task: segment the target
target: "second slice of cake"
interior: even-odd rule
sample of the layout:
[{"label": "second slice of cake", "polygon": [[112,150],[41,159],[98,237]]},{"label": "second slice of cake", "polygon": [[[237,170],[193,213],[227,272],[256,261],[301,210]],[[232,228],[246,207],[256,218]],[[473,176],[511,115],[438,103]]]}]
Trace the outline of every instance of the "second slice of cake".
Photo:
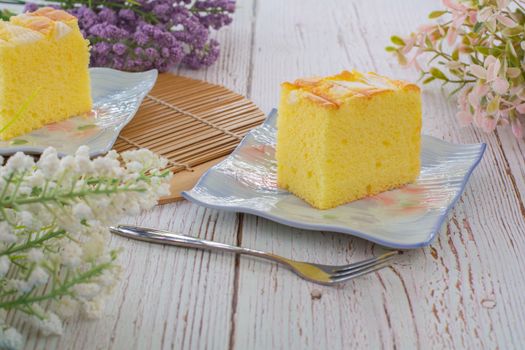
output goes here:
[{"label": "second slice of cake", "polygon": [[292,83],[283,83],[279,108],[276,155],[278,167],[277,175],[279,187],[287,189],[318,209],[327,209],[412,182],[418,177],[420,169],[420,154],[421,106],[420,89],[414,84],[390,79],[371,73],[366,74],[345,71],[338,75],[322,78],[300,79]]},{"label": "second slice of cake", "polygon": [[51,8],[42,8],[32,13],[27,13],[12,17],[9,22],[0,21],[0,138],[6,140],[41,127],[46,124],[55,122],[90,111],[92,107],[88,67],[89,63],[89,54],[88,41],[84,39],[77,25],[77,19],[64,11]]}]

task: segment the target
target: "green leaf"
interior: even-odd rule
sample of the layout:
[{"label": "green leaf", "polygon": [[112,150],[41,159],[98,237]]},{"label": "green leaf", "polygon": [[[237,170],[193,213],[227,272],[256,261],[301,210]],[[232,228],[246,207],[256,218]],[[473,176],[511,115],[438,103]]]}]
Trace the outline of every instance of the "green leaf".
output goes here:
[{"label": "green leaf", "polygon": [[490,48],[483,46],[475,46],[475,50],[485,56],[493,55],[495,56],[499,56],[503,53],[503,49],[496,47]]},{"label": "green leaf", "polygon": [[323,214],[323,218],[328,219],[337,219],[337,216],[332,214]]},{"label": "green leaf", "polygon": [[500,56],[504,51],[505,50],[495,47],[494,47],[490,49],[491,54],[495,56]]},{"label": "green leaf", "polygon": [[517,54],[514,47],[513,46],[511,41],[507,41],[505,51],[508,58],[512,66],[516,67],[520,65],[520,62],[517,56]]},{"label": "green leaf", "polygon": [[451,56],[454,61],[457,61],[459,58],[459,49],[455,49],[452,53],[452,55]]},{"label": "green leaf", "polygon": [[449,11],[432,11],[428,16],[429,19],[434,19],[440,17],[448,12]]},{"label": "green leaf", "polygon": [[524,27],[518,26],[512,28],[506,27],[501,31],[504,36],[507,37],[512,37],[522,35],[524,31],[523,28]]},{"label": "green leaf", "polygon": [[440,70],[437,68],[433,67],[430,69],[430,73],[434,78],[442,80],[448,81],[448,79],[444,73]]},{"label": "green leaf", "polygon": [[2,9],[4,10],[0,10],[0,20],[9,21],[10,17],[14,16],[16,14],[6,9]]},{"label": "green leaf", "polygon": [[394,36],[396,35],[390,37],[391,41],[391,42],[395,44],[400,46],[404,46],[405,44],[405,42],[398,36]]},{"label": "green leaf", "polygon": [[430,48],[432,48],[433,45],[428,35],[425,38],[425,45]]},{"label": "green leaf", "polygon": [[432,77],[429,77],[422,81],[424,82],[421,83],[426,84],[427,84],[435,80],[436,78],[434,76],[430,76]]},{"label": "green leaf", "polygon": [[405,56],[398,51],[397,50],[396,54],[399,64],[403,66],[407,64],[407,60]]},{"label": "green leaf", "polygon": [[491,100],[488,104],[486,108],[486,110],[488,114],[492,114],[498,110],[499,110],[500,103],[500,99],[499,96],[497,96]]},{"label": "green leaf", "polygon": [[475,50],[485,56],[491,55],[490,54],[490,49],[484,46],[475,46]]},{"label": "green leaf", "polygon": [[508,40],[506,43],[506,48],[505,48],[507,55],[511,55],[513,57],[517,57],[517,54],[513,45],[512,41]]},{"label": "green leaf", "polygon": [[464,73],[459,70],[455,69],[450,69],[449,72],[454,75],[461,78],[464,76]]},{"label": "green leaf", "polygon": [[88,125],[83,125],[76,128],[79,130],[84,130],[91,129],[96,127],[96,125],[92,124],[86,124]]},{"label": "green leaf", "polygon": [[11,141],[11,145],[18,145],[27,144],[28,142],[27,140],[21,139],[15,139]]},{"label": "green leaf", "polygon": [[388,52],[394,52],[398,50],[394,47],[392,46],[388,46],[384,48],[386,49],[385,50]]},{"label": "green leaf", "polygon": [[482,22],[476,22],[475,26],[474,24],[472,31],[473,29],[473,32],[477,32],[476,33],[482,28],[483,24]]}]

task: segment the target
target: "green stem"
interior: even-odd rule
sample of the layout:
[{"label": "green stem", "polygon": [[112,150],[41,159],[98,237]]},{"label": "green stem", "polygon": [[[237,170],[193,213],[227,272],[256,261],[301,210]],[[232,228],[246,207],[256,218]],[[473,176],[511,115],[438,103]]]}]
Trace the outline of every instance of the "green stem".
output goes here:
[{"label": "green stem", "polygon": [[426,47],[422,47],[419,45],[414,45],[414,47],[421,48],[426,52],[432,52],[439,56],[440,56],[450,61],[452,60],[452,56],[445,53],[432,48]]},{"label": "green stem", "polygon": [[[20,187],[22,183],[26,173],[26,171],[25,171],[20,174],[20,177],[17,182],[15,188],[13,192],[10,196],[11,202],[12,202],[15,197],[16,199],[16,196],[18,193]],[[6,185],[7,187],[7,184]]]},{"label": "green stem", "polygon": [[45,234],[34,240],[25,243],[20,245],[15,245],[1,252],[0,251],[0,256],[9,255],[22,251],[38,246],[44,242],[55,237],[65,234],[65,230],[59,230],[57,231],[52,231]]},{"label": "green stem", "polygon": [[446,81],[450,83],[459,83],[464,84],[476,82],[478,80],[451,80],[447,79]]},{"label": "green stem", "polygon": [[107,195],[116,193],[121,192],[145,192],[146,190],[142,188],[130,188],[126,187],[124,188],[87,190],[74,192],[75,191],[64,194],[56,194],[44,196],[24,198],[10,200],[8,201],[0,200],[0,208],[9,207],[13,205],[21,205],[46,202],[53,201],[67,200],[75,198],[79,198],[92,195],[98,195],[103,194]]},{"label": "green stem", "polygon": [[12,181],[14,175],[12,172],[6,180],[4,177],[4,179],[6,182],[1,194],[0,195],[0,200],[4,201],[2,200],[4,199],[10,184]]},{"label": "green stem", "polygon": [[21,306],[35,303],[43,301],[57,298],[71,293],[70,292],[69,289],[75,285],[83,282],[102,273],[102,271],[112,266],[112,262],[108,262],[96,266],[90,270],[84,273],[78,275],[74,278],[64,283],[50,292],[46,294],[37,296],[25,295],[17,299],[10,301],[0,302],[0,309],[9,309],[18,308]]},{"label": "green stem", "polygon": [[513,1],[519,8],[525,12],[525,9],[518,1],[514,0]]}]

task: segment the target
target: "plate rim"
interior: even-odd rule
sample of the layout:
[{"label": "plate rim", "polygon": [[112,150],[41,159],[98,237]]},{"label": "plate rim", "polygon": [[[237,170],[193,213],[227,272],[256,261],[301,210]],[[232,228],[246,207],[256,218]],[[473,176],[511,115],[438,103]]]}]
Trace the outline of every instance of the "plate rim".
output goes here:
[{"label": "plate rim", "polygon": [[[117,127],[114,130],[108,138],[110,141],[106,147],[95,150],[90,149],[89,156],[92,157],[96,157],[104,154],[111,150],[122,130],[133,119],[141,105],[144,98],[152,89],[158,77],[158,70],[154,69],[142,72],[129,72],[103,67],[90,67],[88,71],[101,72],[107,71],[108,73],[122,75],[142,75],[146,76],[151,75],[151,83],[143,97],[133,110],[133,111],[126,120]],[[19,152],[22,152],[26,154],[39,155],[48,147],[45,146],[18,146],[10,148],[0,147],[0,157],[9,157]],[[67,156],[67,153],[57,151],[57,156],[62,157]],[[107,129],[103,129],[99,136],[107,132]],[[91,72],[90,74],[90,81],[91,79]]]},{"label": "plate rim", "polygon": [[430,138],[442,144],[458,146],[479,146],[477,156],[470,166],[461,182],[460,188],[455,195],[437,221],[435,226],[429,232],[425,240],[412,244],[402,244],[395,242],[372,237],[368,234],[355,229],[348,228],[344,228],[322,224],[304,224],[270,215],[265,212],[245,207],[235,206],[224,207],[224,206],[206,203],[192,196],[190,192],[199,186],[209,174],[213,170],[224,162],[247,142],[248,138],[254,130],[263,126],[277,113],[277,109],[273,108],[268,115],[264,122],[259,126],[251,130],[241,141],[228,157],[207,170],[199,179],[192,189],[181,192],[183,198],[193,203],[207,208],[229,212],[235,212],[248,214],[258,216],[287,226],[310,231],[324,231],[342,233],[361,238],[385,247],[396,249],[415,249],[427,246],[434,240],[445,220],[448,216],[465,190],[468,182],[473,172],[481,161],[486,150],[487,144],[483,142],[470,144],[456,144],[445,141],[430,135],[422,134],[422,136]]},{"label": "plate rim", "polygon": [[144,94],[133,110],[125,121],[118,126],[112,134],[111,141],[106,148],[93,152],[90,151],[90,157],[94,157],[99,156],[111,150],[122,130],[134,118],[144,99],[154,86],[158,78],[158,74],[159,74],[157,69],[151,69],[147,71],[141,72],[130,72],[122,71],[110,68],[102,67],[93,67],[88,69],[91,71],[108,71],[112,73],[123,75],[140,75],[147,76],[151,75],[151,79],[150,83],[146,89]]}]

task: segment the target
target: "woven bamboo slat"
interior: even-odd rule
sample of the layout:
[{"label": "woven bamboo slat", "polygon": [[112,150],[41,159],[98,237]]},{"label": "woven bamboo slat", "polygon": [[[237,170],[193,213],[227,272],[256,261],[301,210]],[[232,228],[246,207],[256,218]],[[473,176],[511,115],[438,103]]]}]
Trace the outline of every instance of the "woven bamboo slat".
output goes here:
[{"label": "woven bamboo slat", "polygon": [[246,133],[263,122],[265,118],[264,113],[248,99],[224,87],[197,80],[165,73],[160,75],[154,88],[144,100],[135,117],[122,131],[114,147],[118,152],[144,147],[169,159],[170,163],[169,168],[174,174],[171,186],[171,195],[161,199],[160,203],[167,203],[181,199],[180,192],[191,188],[203,173],[233,151]]}]

